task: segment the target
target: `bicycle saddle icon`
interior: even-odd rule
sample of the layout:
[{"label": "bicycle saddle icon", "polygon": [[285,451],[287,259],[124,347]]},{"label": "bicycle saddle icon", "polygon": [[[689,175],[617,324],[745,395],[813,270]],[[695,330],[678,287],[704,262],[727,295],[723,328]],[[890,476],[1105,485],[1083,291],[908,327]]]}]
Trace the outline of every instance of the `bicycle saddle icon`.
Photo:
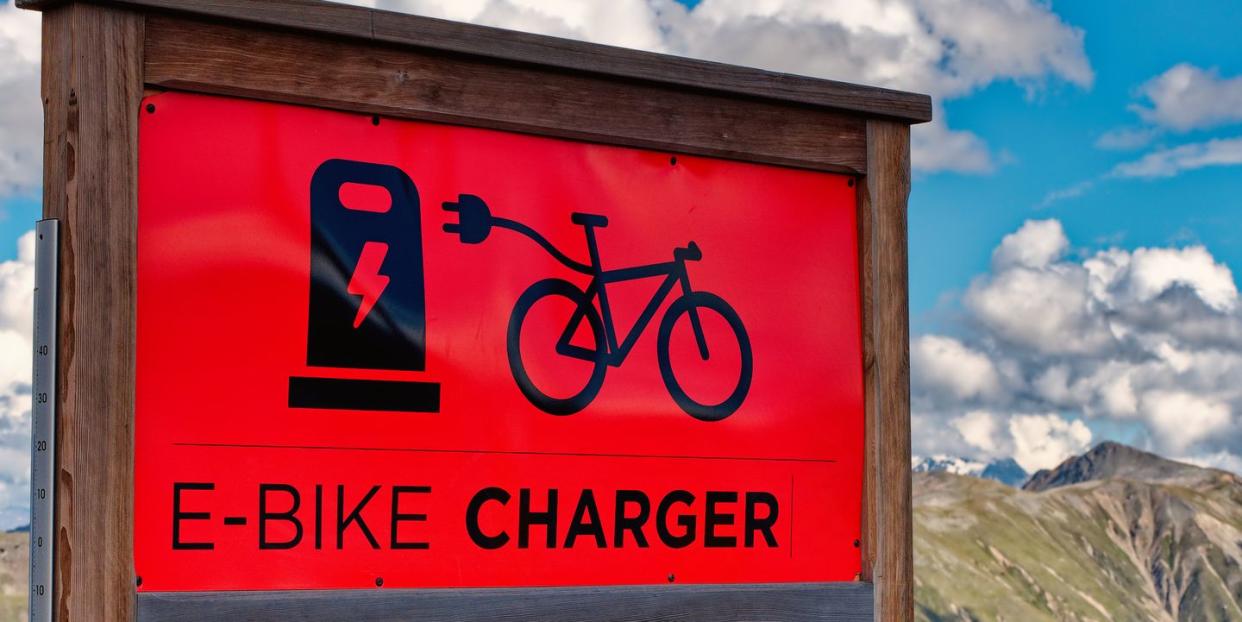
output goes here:
[{"label": "bicycle saddle icon", "polygon": [[[663,382],[677,405],[688,414],[702,421],[717,421],[732,415],[745,400],[751,381],[753,364],[750,340],[737,312],[717,294],[692,290],[685,263],[702,259],[702,252],[693,240],[684,248],[673,249],[673,261],[620,269],[603,270],[594,230],[608,225],[606,216],[573,212],[571,222],[584,228],[590,263],[582,263],[567,256],[532,228],[513,220],[492,216],[486,203],[477,196],[462,194],[456,202],[443,202],[443,210],[458,213],[458,223],[444,224],[443,230],[458,235],[463,244],[482,244],[493,227],[508,229],[531,239],[567,268],[592,277],[585,290],[563,279],[549,278],[534,283],[520,295],[511,313],[507,333],[507,355],[513,378],[530,403],[552,415],[570,415],[590,405],[601,389],[607,366],[621,366],[665,299],[680,285],[680,295],[670,304],[660,322],[657,335],[657,358]],[[687,317],[695,338],[698,355],[706,362],[711,355],[700,314],[709,311],[719,315],[728,325],[740,351],[740,372],[735,387],[721,403],[704,403],[691,397],[678,379],[670,359],[670,339],[678,321]],[[535,303],[552,296],[570,300],[574,309],[555,347],[555,354],[592,363],[588,381],[577,393],[567,397],[553,397],[533,383],[521,352],[522,326]],[[661,276],[665,279],[643,310],[628,334],[619,341],[607,292],[607,284]],[[570,343],[585,321],[594,339],[592,348]],[[715,343],[713,349],[730,345]]]}]

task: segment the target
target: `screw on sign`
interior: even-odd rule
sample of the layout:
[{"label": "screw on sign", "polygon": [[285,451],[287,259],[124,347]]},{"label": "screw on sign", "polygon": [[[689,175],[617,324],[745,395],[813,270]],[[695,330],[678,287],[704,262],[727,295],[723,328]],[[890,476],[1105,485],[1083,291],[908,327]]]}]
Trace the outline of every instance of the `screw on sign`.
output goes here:
[{"label": "screw on sign", "polygon": [[[666,297],[679,285],[682,294],[669,306],[658,328],[657,357],[662,379],[678,406],[693,417],[709,422],[724,419],[739,409],[750,387],[753,363],[750,340],[738,313],[719,295],[692,289],[685,263],[701,261],[703,253],[693,240],[684,248],[674,248],[671,262],[604,271],[594,229],[608,226],[606,216],[573,212],[570,220],[584,229],[590,264],[574,261],[531,227],[513,220],[492,216],[486,202],[474,195],[461,195],[457,202],[446,202],[443,209],[459,213],[459,222],[443,225],[446,232],[459,235],[464,244],[479,244],[487,238],[492,227],[508,229],[530,238],[567,268],[592,277],[585,290],[563,279],[549,278],[533,284],[519,297],[509,320],[507,346],[508,356],[514,379],[530,402],[551,415],[567,415],[581,411],[593,401],[603,384],[606,366],[620,367]],[[715,348],[738,347],[741,361],[737,382],[728,396],[718,403],[701,403],[690,396],[676,376],[670,359],[669,342],[674,327],[683,316],[688,318],[702,361],[712,356],[699,313],[712,311],[727,321],[733,343],[716,343]],[[555,354],[591,362],[593,367],[585,386],[570,397],[552,397],[539,388],[528,373],[521,348],[522,325],[532,307],[542,299],[556,296],[566,298],[575,306],[555,347]],[[607,293],[607,284],[661,276],[666,277],[625,338],[619,341]],[[592,334],[591,347],[574,346],[572,340],[585,320]]]}]

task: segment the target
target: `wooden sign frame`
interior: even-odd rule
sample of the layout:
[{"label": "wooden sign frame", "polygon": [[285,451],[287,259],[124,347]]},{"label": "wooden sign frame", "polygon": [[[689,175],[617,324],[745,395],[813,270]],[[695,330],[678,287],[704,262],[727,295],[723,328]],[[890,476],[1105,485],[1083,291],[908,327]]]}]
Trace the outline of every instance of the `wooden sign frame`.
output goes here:
[{"label": "wooden sign frame", "polygon": [[[57,382],[55,615],[58,620],[338,619],[509,620],[647,619],[908,620],[913,616],[907,281],[906,205],[910,186],[909,125],[931,120],[929,97],[311,0],[127,0],[95,1],[17,0],[20,7],[43,11],[44,217],[61,220]],[[861,181],[858,207],[864,352],[866,443],[861,576],[849,583],[520,589],[138,594],[133,561],[133,491],[138,110],[143,95],[163,90],[178,90],[274,101],[850,174]]]}]

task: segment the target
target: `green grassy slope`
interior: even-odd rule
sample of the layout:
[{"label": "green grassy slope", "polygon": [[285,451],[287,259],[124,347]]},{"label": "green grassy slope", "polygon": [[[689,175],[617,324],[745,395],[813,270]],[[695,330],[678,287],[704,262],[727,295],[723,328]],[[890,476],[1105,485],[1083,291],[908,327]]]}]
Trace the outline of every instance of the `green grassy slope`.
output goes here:
[{"label": "green grassy slope", "polygon": [[1242,620],[1242,483],[1229,474],[1206,471],[1198,481],[1146,482],[1123,480],[1091,481],[1041,492],[1022,492],[994,482],[943,473],[915,475],[915,562],[917,615],[920,620]]}]

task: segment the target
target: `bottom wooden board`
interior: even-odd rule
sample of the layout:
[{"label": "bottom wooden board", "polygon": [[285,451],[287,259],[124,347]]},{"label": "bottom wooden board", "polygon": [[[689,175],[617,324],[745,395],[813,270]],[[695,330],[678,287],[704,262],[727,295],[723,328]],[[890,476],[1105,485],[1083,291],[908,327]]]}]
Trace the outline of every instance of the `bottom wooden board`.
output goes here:
[{"label": "bottom wooden board", "polygon": [[429,622],[516,621],[631,622],[690,621],[737,622],[762,620],[776,622],[849,622],[873,620],[873,587],[869,582],[778,584],[633,586],[520,589],[467,589],[228,592],[146,592],[138,594],[138,621],[143,622],[188,622],[204,620],[368,620],[373,622],[415,620]]}]

